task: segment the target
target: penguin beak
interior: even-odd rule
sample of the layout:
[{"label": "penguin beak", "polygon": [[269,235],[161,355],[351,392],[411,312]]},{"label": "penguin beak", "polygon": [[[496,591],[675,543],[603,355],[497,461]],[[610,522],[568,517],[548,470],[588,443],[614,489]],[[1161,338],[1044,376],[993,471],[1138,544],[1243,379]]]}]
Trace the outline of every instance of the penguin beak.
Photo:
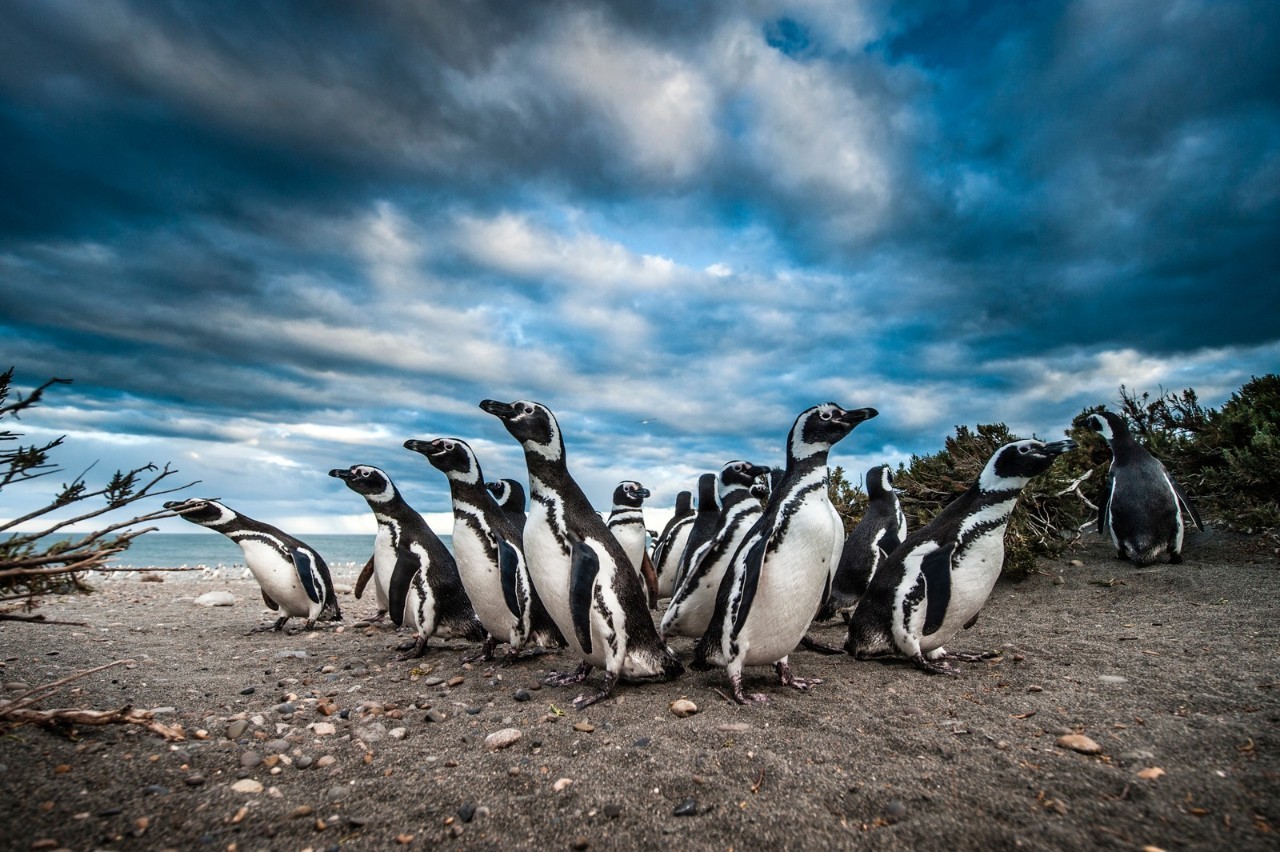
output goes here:
[{"label": "penguin beak", "polygon": [[183,505],[186,501],[168,501],[163,504],[163,508],[167,510],[175,510],[179,507]]},{"label": "penguin beak", "polygon": [[839,416],[839,420],[850,428],[856,427],[860,423],[878,416],[878,412],[875,408],[864,408],[849,410],[845,410]]},{"label": "penguin beak", "polygon": [[636,492],[637,496],[644,498],[650,498],[650,491],[646,488],[641,488]]},{"label": "penguin beak", "polygon": [[1052,456],[1057,456],[1073,450],[1077,448],[1077,443],[1069,438],[1061,441],[1045,444],[1041,451],[1046,454]]},{"label": "penguin beak", "polygon": [[333,469],[328,472],[331,477],[339,478],[345,481],[349,481],[352,475],[350,469]]},{"label": "penguin beak", "polygon": [[763,477],[767,478],[770,472],[770,468],[756,465],[752,465],[747,472],[751,478],[756,479]]},{"label": "penguin beak", "polygon": [[499,402],[495,400],[487,399],[479,402],[479,407],[484,411],[505,420],[513,415],[515,410],[511,404]]},{"label": "penguin beak", "polygon": [[417,439],[408,439],[403,444],[404,448],[411,451],[426,454],[429,444],[425,441]]}]

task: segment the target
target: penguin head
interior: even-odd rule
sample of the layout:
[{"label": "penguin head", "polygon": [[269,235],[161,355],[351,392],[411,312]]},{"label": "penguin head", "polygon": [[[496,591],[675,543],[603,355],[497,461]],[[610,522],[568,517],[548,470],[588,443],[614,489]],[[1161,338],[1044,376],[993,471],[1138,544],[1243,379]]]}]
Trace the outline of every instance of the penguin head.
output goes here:
[{"label": "penguin head", "polygon": [[465,483],[478,484],[483,482],[483,476],[477,458],[468,444],[460,439],[452,438],[438,438],[430,441],[411,439],[404,442],[405,448],[423,455],[431,465],[444,473],[452,480]]},{"label": "penguin head", "polygon": [[719,504],[717,490],[717,475],[709,473],[700,474],[698,485],[698,512],[719,512]]},{"label": "penguin head", "polygon": [[692,493],[686,490],[682,490],[677,494],[675,502],[675,518],[687,516],[693,512],[693,506]]},{"label": "penguin head", "polygon": [[527,452],[533,452],[553,461],[563,459],[564,448],[557,420],[549,408],[536,402],[521,400],[510,403],[504,403],[487,399],[478,404],[481,409],[499,418],[512,436],[518,440]]},{"label": "penguin head", "polygon": [[798,416],[791,430],[788,445],[789,459],[802,459],[827,450],[850,433],[859,423],[877,416],[878,412],[873,408],[846,410],[831,402],[809,408]]},{"label": "penguin head", "polygon": [[749,490],[754,486],[759,478],[768,474],[770,470],[768,467],[759,466],[743,460],[734,460],[724,465],[719,473],[718,482],[718,489],[722,500],[727,492],[735,488],[741,488]]},{"label": "penguin head", "polygon": [[191,498],[183,501],[171,501],[164,503],[164,508],[193,523],[209,527],[214,527],[226,524],[234,520],[238,517],[237,513],[214,499],[200,498]]},{"label": "penguin head", "polygon": [[1129,434],[1128,427],[1124,419],[1115,413],[1105,410],[1090,415],[1084,420],[1084,425],[1093,431],[1100,433],[1110,446],[1118,436]]},{"label": "penguin head", "polygon": [[521,483],[512,479],[504,479],[486,483],[486,487],[493,495],[495,500],[501,508],[506,509],[510,508],[519,511],[524,511],[526,500],[525,489]]},{"label": "penguin head", "polygon": [[1019,490],[1034,476],[1048,469],[1055,459],[1062,454],[1076,448],[1077,444],[1070,439],[1049,443],[1036,440],[1023,440],[1004,445],[994,453],[979,477],[979,486],[981,490],[989,492]]},{"label": "penguin head", "polygon": [[348,487],[371,502],[380,503],[391,500],[396,494],[395,488],[389,476],[378,468],[366,465],[354,465],[347,469],[334,469],[329,472],[330,476],[343,480]]},{"label": "penguin head", "polygon": [[641,483],[634,481],[621,481],[615,489],[613,497],[613,504],[615,508],[639,508],[642,504],[644,499],[650,496],[649,490],[643,487]]},{"label": "penguin head", "polygon": [[893,478],[892,468],[886,463],[872,468],[866,473],[866,489],[869,498],[874,499],[883,495],[892,494]]},{"label": "penguin head", "polygon": [[765,477],[756,481],[750,488],[750,494],[757,499],[763,502],[767,502],[771,493],[771,488],[769,480]]}]

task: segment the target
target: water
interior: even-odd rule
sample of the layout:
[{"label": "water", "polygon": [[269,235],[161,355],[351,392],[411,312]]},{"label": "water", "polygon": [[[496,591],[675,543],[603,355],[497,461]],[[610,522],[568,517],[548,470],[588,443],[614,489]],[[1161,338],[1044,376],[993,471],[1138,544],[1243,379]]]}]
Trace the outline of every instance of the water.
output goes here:
[{"label": "water", "polygon": [[[204,534],[147,533],[133,540],[129,549],[113,558],[109,565],[121,568],[191,568],[222,569],[227,576],[239,577],[244,565],[243,554],[239,547],[223,535],[214,533]],[[374,535],[314,534],[299,537],[323,556],[335,577],[351,577],[362,568],[372,554]],[[440,536],[446,546],[451,547],[451,535]]]}]

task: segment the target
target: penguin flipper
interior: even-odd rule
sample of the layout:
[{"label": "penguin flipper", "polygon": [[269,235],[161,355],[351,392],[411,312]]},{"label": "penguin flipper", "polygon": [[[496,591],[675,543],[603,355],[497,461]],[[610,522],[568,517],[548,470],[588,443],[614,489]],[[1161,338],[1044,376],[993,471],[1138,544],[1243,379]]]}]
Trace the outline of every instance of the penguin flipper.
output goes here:
[{"label": "penguin flipper", "polygon": [[315,603],[321,603],[323,593],[322,586],[318,588],[316,569],[311,554],[296,548],[289,551],[290,556],[308,599]]},{"label": "penguin flipper", "polygon": [[356,599],[360,599],[367,584],[372,577],[374,572],[374,558],[371,556],[361,571],[354,588],[353,594]]},{"label": "penguin flipper", "polygon": [[928,635],[937,631],[943,623],[950,600],[951,586],[951,565],[956,543],[950,542],[944,546],[932,551],[923,557],[921,564],[921,570],[926,582],[926,613],[923,634]]},{"label": "penguin flipper", "polygon": [[404,621],[404,613],[411,584],[418,571],[419,565],[417,558],[410,551],[400,551],[389,582],[388,595],[389,614],[393,623],[398,627],[402,626]]},{"label": "penguin flipper", "polygon": [[1200,532],[1204,530],[1204,525],[1197,510],[1191,502],[1188,496],[1177,481],[1170,475],[1166,472],[1166,476],[1174,491],[1181,509],[1190,515]]},{"label": "penguin flipper", "polygon": [[268,596],[264,589],[262,592],[262,597],[264,602],[269,609],[273,611],[278,611],[279,607],[278,603]]},{"label": "penguin flipper", "polygon": [[600,568],[599,558],[595,551],[586,542],[579,540],[572,543],[569,597],[570,611],[575,633],[584,653],[590,654],[592,650],[591,627],[592,600],[596,577]]},{"label": "penguin flipper", "polygon": [[769,538],[761,537],[750,549],[746,554],[743,581],[738,607],[731,635],[736,636],[740,631],[749,613],[758,586]]},{"label": "penguin flipper", "polygon": [[1099,502],[1097,530],[1099,535],[1105,535],[1110,523],[1110,502],[1115,486],[1113,473],[1109,472],[1105,488],[1101,498]]},{"label": "penguin flipper", "polygon": [[522,608],[517,591],[519,563],[519,555],[513,546],[504,539],[498,538],[498,553],[499,571],[505,603],[510,613],[518,619],[523,618]]}]

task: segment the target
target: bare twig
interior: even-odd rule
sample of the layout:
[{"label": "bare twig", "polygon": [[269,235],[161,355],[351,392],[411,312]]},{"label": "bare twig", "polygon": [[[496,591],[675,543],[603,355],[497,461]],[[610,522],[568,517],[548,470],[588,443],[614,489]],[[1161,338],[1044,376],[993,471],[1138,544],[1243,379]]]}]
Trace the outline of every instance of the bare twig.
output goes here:
[{"label": "bare twig", "polygon": [[120,665],[136,664],[133,659],[123,659],[111,662],[95,668],[79,672],[59,680],[29,690],[13,699],[10,708],[27,705],[46,697],[64,685],[94,673]]}]

